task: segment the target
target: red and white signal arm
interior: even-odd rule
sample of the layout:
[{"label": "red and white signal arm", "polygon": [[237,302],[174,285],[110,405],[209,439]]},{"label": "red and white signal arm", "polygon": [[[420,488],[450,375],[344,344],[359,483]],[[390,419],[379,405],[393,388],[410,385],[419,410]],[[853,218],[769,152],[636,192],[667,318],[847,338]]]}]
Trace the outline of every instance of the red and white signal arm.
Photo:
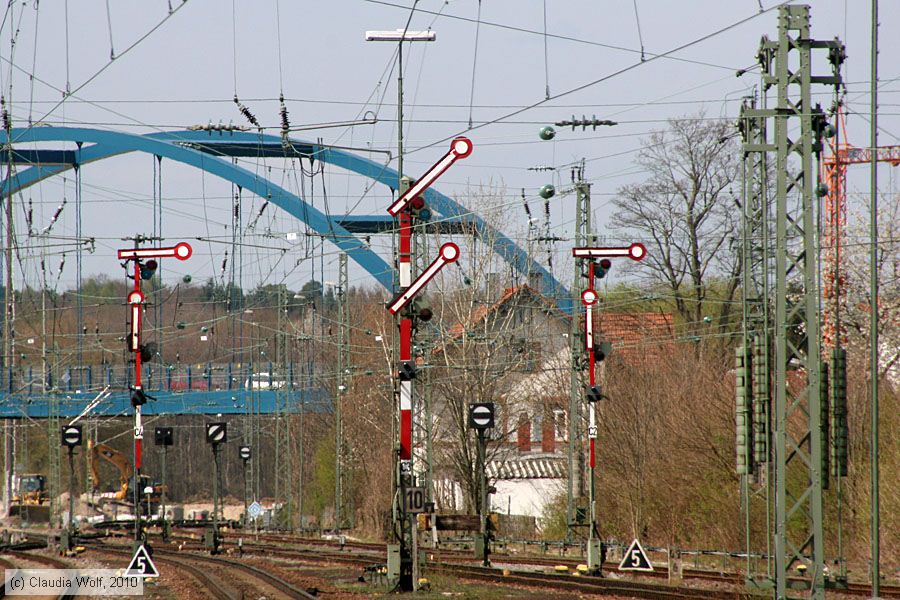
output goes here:
[{"label": "red and white signal arm", "polygon": [[118,258],[121,260],[137,260],[155,258],[164,258],[173,257],[183,261],[188,259],[193,253],[192,247],[187,242],[181,242],[172,247],[156,248],[144,248],[122,249],[118,249]]},{"label": "red and white signal arm", "polygon": [[141,318],[142,304],[146,298],[140,290],[134,290],[128,293],[127,300],[131,307],[131,331],[130,350],[138,353],[140,346]]},{"label": "red and white signal arm", "polygon": [[388,208],[388,213],[395,217],[416,197],[420,195],[441,175],[456,161],[467,157],[472,153],[473,143],[468,138],[460,136],[452,140],[450,150],[422,176]]},{"label": "red and white signal arm", "polygon": [[589,288],[583,291],[582,295],[582,299],[585,306],[586,315],[585,316],[585,341],[587,350],[592,351],[593,347],[593,324],[592,307],[598,301],[598,296],[595,290]]},{"label": "red and white signal arm", "polygon": [[439,256],[419,276],[410,286],[388,305],[389,312],[394,315],[404,308],[412,299],[446,264],[456,262],[460,254],[460,249],[455,243],[449,242],[442,245],[440,251]]},{"label": "red and white signal arm", "polygon": [[604,258],[627,257],[635,261],[639,261],[646,257],[647,253],[646,247],[640,243],[634,243],[630,245],[622,247],[577,247],[572,249],[572,255],[576,258]]}]

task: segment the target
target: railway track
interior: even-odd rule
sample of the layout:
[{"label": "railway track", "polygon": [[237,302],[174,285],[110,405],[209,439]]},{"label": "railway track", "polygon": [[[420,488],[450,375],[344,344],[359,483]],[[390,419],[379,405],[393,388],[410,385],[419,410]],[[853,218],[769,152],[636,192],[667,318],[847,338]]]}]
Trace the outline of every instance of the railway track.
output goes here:
[{"label": "railway track", "polygon": [[[233,560],[185,552],[179,552],[155,548],[153,556],[154,562],[158,562],[186,572],[201,583],[212,596],[218,600],[243,600],[244,594],[210,573],[210,566],[226,570],[238,571],[263,584],[276,590],[291,600],[313,600],[315,596],[262,569]],[[112,547],[92,542],[88,547],[93,551],[127,557],[131,555],[130,550]],[[206,567],[198,566],[198,562]]]},{"label": "railway track", "polygon": [[[30,561],[54,569],[66,569],[71,566],[61,560],[52,557],[20,551],[6,550],[4,554],[14,557],[22,561]],[[0,564],[5,569],[14,569],[19,568],[16,564],[6,559],[0,559]],[[76,594],[65,593],[56,596],[56,600],[75,600]],[[5,582],[0,585],[0,598],[6,598]],[[37,598],[37,596],[32,597]]]},{"label": "railway track", "polygon": [[[293,548],[256,542],[244,538],[244,551],[249,552],[259,551],[266,554],[306,561],[330,561],[361,566],[373,562],[382,562],[383,545],[367,543],[347,542],[345,548],[358,550],[359,555],[338,550],[336,543],[332,541],[272,535],[263,535],[259,538],[283,544],[295,544]],[[515,556],[495,554],[494,558],[498,563],[507,564],[552,567],[563,565],[575,570],[578,564],[585,562],[571,559],[556,559],[545,557]],[[482,568],[458,563],[474,561],[472,554],[451,550],[441,550],[433,553],[434,559],[426,568],[438,568],[450,573],[451,564],[464,569]],[[744,586],[744,577],[740,574],[716,572],[685,568],[682,576],[686,579],[696,579],[712,583]],[[872,590],[868,584],[851,583],[846,590],[834,590],[848,595],[869,596]],[[881,585],[881,596],[885,598],[900,598],[900,586]],[[641,577],[668,579],[667,570],[658,569],[652,572],[641,573]],[[723,592],[724,596],[704,596],[708,598],[726,597],[730,598],[749,597],[749,593],[739,592]],[[525,577],[548,577],[554,582],[559,582],[562,575],[543,573],[529,574]],[[640,585],[654,585],[616,579],[617,586]],[[675,589],[670,586],[657,586],[654,593],[661,594],[654,597],[663,597],[665,590]],[[496,578],[499,571],[490,569],[481,576],[485,579]],[[611,581],[598,579],[573,577],[578,582]],[[615,569],[615,564],[605,563],[604,568],[609,572]],[[318,550],[296,548],[297,544],[319,548]],[[694,592],[696,597],[702,596],[702,590]],[[235,538],[244,536],[229,534]],[[594,584],[589,583],[585,586],[589,588]],[[693,590],[697,588],[676,588]]]},{"label": "railway track", "polygon": [[748,600],[752,597],[749,593],[738,591],[701,589],[682,586],[670,586],[630,581],[517,571],[501,571],[493,568],[444,563],[428,565],[428,569],[462,579],[485,581],[500,585],[518,585],[601,595],[625,596],[653,600],[685,599],[690,600]]},{"label": "railway track", "polygon": [[[719,600],[751,597],[749,592],[740,589],[744,582],[742,575],[689,569],[684,570],[684,578],[734,586],[738,589],[718,590],[656,584],[649,582],[611,578],[605,579],[537,571],[505,570],[486,568],[466,563],[474,560],[470,553],[451,550],[440,550],[433,553],[433,558],[425,568],[456,577],[500,583],[544,587],[562,586],[573,591],[607,595],[620,594],[652,599],[683,598]],[[360,567],[383,562],[384,545],[358,542],[346,542],[342,551],[334,541],[273,534],[245,535],[229,532],[224,535],[232,541],[242,537],[244,552],[295,560],[310,563],[338,563]],[[495,554],[494,559],[497,563],[538,567],[567,566],[574,570],[580,562],[572,559],[505,555]],[[842,593],[867,597],[872,589],[867,584],[851,583]],[[191,555],[199,560],[217,561],[245,571],[257,568],[232,560]],[[882,598],[900,598],[900,586],[882,585]],[[642,573],[640,577],[667,578],[668,572],[659,569],[651,573]],[[204,552],[201,545],[192,545],[186,550]],[[157,554],[174,554],[180,558],[186,555],[160,550]],[[194,537],[178,536],[189,542],[198,542]],[[606,564],[607,571],[612,571],[615,565]],[[308,598],[313,596],[302,595],[293,597]]]}]

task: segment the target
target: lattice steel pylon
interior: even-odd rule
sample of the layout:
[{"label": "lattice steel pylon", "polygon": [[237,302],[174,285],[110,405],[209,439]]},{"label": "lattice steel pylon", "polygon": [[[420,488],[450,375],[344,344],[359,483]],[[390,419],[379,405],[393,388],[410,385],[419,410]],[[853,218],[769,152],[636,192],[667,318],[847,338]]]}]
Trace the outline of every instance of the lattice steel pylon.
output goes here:
[{"label": "lattice steel pylon", "polygon": [[[570,356],[570,395],[568,415],[568,454],[567,517],[567,541],[572,541],[575,527],[584,523],[586,513],[576,516],[578,505],[583,504],[586,493],[583,437],[584,433],[584,375],[585,365],[583,348],[584,344],[582,325],[573,311],[569,336]],[[594,241],[592,230],[590,184],[583,180],[583,167],[578,167],[577,172],[577,181],[573,171],[573,180],[576,198],[574,247],[584,247],[592,245]],[[575,261],[572,290],[573,306],[577,306],[581,301],[581,293],[585,280],[582,261]]]},{"label": "lattice steel pylon", "polygon": [[[757,107],[756,97],[745,100],[738,123],[743,140],[742,173],[741,282],[743,312],[742,317],[742,344],[738,353],[743,380],[738,385],[736,412],[738,423],[737,465],[741,480],[741,492],[747,554],[747,578],[752,581],[755,577],[751,552],[752,517],[757,505],[762,504],[768,531],[771,521],[770,498],[771,400],[771,324],[770,269],[772,254],[770,183],[767,150],[767,130],[765,118],[745,116]],[[772,576],[770,562],[767,566],[767,579]],[[771,547],[767,545],[766,554],[771,556]],[[750,483],[763,484],[754,488]],[[764,94],[761,104],[766,102]]]},{"label": "lattice steel pylon", "polygon": [[[275,472],[274,485],[275,497],[284,503],[287,513],[282,522],[290,532],[294,529],[294,515],[297,505],[294,494],[297,478],[294,461],[294,447],[295,443],[292,423],[293,415],[297,412],[294,404],[297,386],[295,379],[298,375],[293,368],[293,354],[290,350],[293,346],[285,329],[284,315],[289,313],[291,304],[284,296],[284,288],[280,286],[278,297],[278,315],[276,336],[276,360],[281,378],[286,375],[286,386],[276,388],[275,444],[274,468]],[[301,389],[301,394],[307,393],[306,389]],[[249,487],[245,492],[251,494]]]},{"label": "lattice steel pylon", "polygon": [[335,402],[335,485],[334,511],[335,529],[338,532],[346,526],[344,522],[344,474],[345,459],[343,425],[343,405],[349,389],[351,369],[350,364],[350,337],[349,322],[350,316],[347,254],[341,253],[339,257],[339,279],[337,292],[339,315],[338,379],[337,392]]},{"label": "lattice steel pylon", "polygon": [[[801,563],[808,568],[812,598],[825,598],[825,565],[823,495],[828,475],[823,469],[827,441],[824,424],[821,370],[816,197],[814,189],[817,173],[814,162],[821,151],[825,116],[820,107],[811,104],[812,84],[840,86],[844,49],[840,40],[820,41],[810,38],[809,6],[780,6],[778,41],[763,37],[758,55],[764,91],[774,86],[778,94],[776,107],[744,108],[742,117],[774,122],[773,138],[757,149],[775,153],[774,175],[776,182],[774,225],[775,229],[774,261],[775,315],[773,324],[774,418],[774,578],[776,598],[789,597],[788,572]],[[831,75],[812,75],[813,50],[827,50]]]}]

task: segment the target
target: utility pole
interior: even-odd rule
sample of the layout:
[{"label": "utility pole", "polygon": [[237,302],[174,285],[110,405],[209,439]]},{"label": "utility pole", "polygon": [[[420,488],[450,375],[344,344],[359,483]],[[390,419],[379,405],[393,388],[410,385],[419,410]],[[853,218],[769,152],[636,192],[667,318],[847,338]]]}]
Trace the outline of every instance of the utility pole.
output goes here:
[{"label": "utility pole", "polygon": [[249,524],[248,507],[248,499],[250,495],[249,484],[247,474],[248,468],[248,464],[251,460],[252,452],[251,446],[247,445],[242,445],[239,449],[239,455],[242,461],[242,466],[244,489],[244,495],[243,529],[246,530]]},{"label": "utility pole", "polygon": [[877,171],[878,163],[875,159],[878,147],[878,104],[877,100],[878,80],[878,0],[871,0],[871,26],[872,30],[870,59],[871,65],[870,88],[870,142],[873,159],[871,163],[870,176],[870,348],[871,431],[870,485],[871,509],[871,552],[872,596],[878,599],[880,591],[880,521],[879,482],[879,401],[878,394],[879,374],[878,297],[879,287],[877,246],[878,242],[878,200]]},{"label": "utility pole", "polygon": [[[812,83],[841,86],[840,68],[844,59],[844,46],[839,40],[821,41],[810,38],[809,6],[791,5],[779,7],[779,36],[776,42],[763,37],[758,55],[763,89],[777,88],[777,107],[745,108],[742,117],[774,119],[774,140],[756,149],[775,153],[775,246],[774,391],[775,400],[774,423],[774,576],[776,597],[786,597],[790,590],[789,572],[802,563],[811,575],[810,596],[822,600],[826,594],[823,491],[827,486],[826,467],[828,398],[821,358],[818,280],[817,199],[814,193],[815,161],[819,156],[827,121],[821,108],[812,104]],[[812,76],[813,49],[827,49],[832,74],[824,76]],[[788,384],[789,373],[806,373],[805,386],[793,380]],[[797,339],[797,332],[802,330],[803,338]]]},{"label": "utility pole", "polygon": [[[567,498],[567,542],[573,542],[575,527],[581,524],[581,519],[577,512],[579,508],[584,509],[581,505],[585,494],[584,483],[584,461],[582,449],[582,374],[584,370],[582,353],[583,341],[583,331],[577,320],[572,318],[569,337],[570,355],[570,393],[568,415],[568,475]],[[576,195],[574,240],[576,247],[589,246],[593,241],[591,218],[591,208],[590,185],[583,180],[583,166],[572,170],[572,181],[575,186]],[[573,307],[578,305],[584,280],[583,265],[575,260],[573,277],[572,294]]]},{"label": "utility pole", "polygon": [[[742,345],[738,349],[738,376],[744,379],[738,383],[736,395],[738,420],[737,443],[737,459],[738,473],[741,477],[741,497],[747,555],[746,571],[748,580],[755,581],[750,534],[753,510],[756,504],[762,504],[766,517],[767,531],[772,527],[771,500],[772,478],[769,472],[771,465],[771,362],[770,268],[772,259],[769,185],[767,123],[764,117],[748,116],[748,112],[758,109],[757,98],[744,99],[738,126],[743,138],[741,240]],[[773,576],[770,559],[765,574],[767,579]],[[768,534],[766,556],[772,555]],[[763,89],[761,104],[766,106],[766,93]]]},{"label": "utility pole", "polygon": [[75,547],[74,538],[76,533],[74,525],[74,507],[75,483],[74,449],[82,444],[83,439],[81,425],[67,425],[62,428],[61,434],[62,444],[66,446],[68,450],[69,470],[69,505],[65,528],[61,536],[61,551],[66,554]]},{"label": "utility pole", "polygon": [[160,505],[161,503],[162,534],[163,540],[167,541],[171,533],[170,524],[166,516],[167,486],[166,470],[167,466],[168,449],[173,443],[174,439],[172,427],[156,427],[154,434],[155,442],[158,447],[162,446],[161,473],[161,494]]},{"label": "utility pole", "polygon": [[57,395],[52,393],[49,385],[51,373],[48,363],[47,334],[47,288],[46,265],[46,236],[43,236],[41,251],[42,275],[42,288],[41,301],[42,305],[41,322],[42,341],[41,352],[42,377],[41,386],[42,396],[48,401],[48,484],[49,506],[49,521],[51,528],[58,522],[60,510],[58,500],[60,493],[61,482],[60,471],[60,449],[61,445],[59,411],[59,400]]},{"label": "utility pole", "polygon": [[350,350],[349,327],[348,263],[346,254],[342,252],[339,256],[338,306],[339,312],[338,382],[335,406],[335,496],[334,510],[335,530],[338,534],[343,526],[343,476],[344,454],[343,423],[343,402],[350,385]]},{"label": "utility pole", "polygon": [[289,350],[288,337],[284,330],[284,319],[290,316],[290,303],[283,297],[284,287],[279,287],[277,339],[277,362],[285,368],[286,381],[284,386],[275,389],[276,398],[275,447],[274,465],[275,471],[274,491],[276,499],[282,499],[287,509],[287,521],[289,530],[293,530],[292,517],[295,508],[293,494],[295,477],[293,471],[293,458],[294,442],[292,438],[291,415],[291,407],[295,394],[295,372],[291,354]]},{"label": "utility pole", "polygon": [[[478,504],[477,511],[480,518],[481,549],[482,566],[490,567],[490,541],[492,537],[490,522],[490,505],[489,496],[493,489],[488,486],[486,467],[486,448],[487,430],[495,427],[495,411],[493,403],[485,402],[479,403],[470,403],[468,409],[468,427],[475,430],[477,439],[477,452],[475,469],[477,474]],[[476,543],[476,557],[480,554]]]},{"label": "utility pole", "polygon": [[206,424],[206,440],[212,449],[214,462],[213,503],[213,526],[205,531],[205,546],[210,550],[211,554],[217,554],[220,541],[219,531],[220,507],[220,479],[219,446],[227,441],[227,424],[223,422],[215,422]]},{"label": "utility pole", "polygon": [[[599,296],[594,287],[596,278],[603,278],[611,267],[611,258],[627,257],[635,261],[641,261],[647,256],[646,248],[638,242],[626,247],[575,247],[572,251],[573,256],[579,263],[586,263],[587,268],[586,287],[581,294],[581,299],[585,309],[582,343],[587,355],[588,382],[584,393],[588,406],[589,468],[588,472],[589,512],[589,528],[587,548],[588,562],[588,573],[600,575],[603,559],[603,548],[598,526],[595,487],[596,445],[598,436],[597,415],[597,405],[604,397],[601,386],[596,377],[596,364],[603,361],[611,352],[611,344],[599,341],[594,334],[594,306],[599,302]],[[577,320],[573,310],[573,322]]]},{"label": "utility pole", "polygon": [[130,329],[127,336],[127,350],[134,355],[134,384],[131,391],[131,403],[134,408],[134,481],[133,498],[135,515],[134,540],[135,551],[144,544],[141,528],[140,509],[143,429],[142,420],[142,405],[146,403],[149,397],[145,392],[142,383],[142,362],[152,358],[152,352],[143,344],[142,325],[145,296],[141,289],[141,281],[151,279],[158,266],[157,259],[169,257],[184,261],[192,256],[192,249],[189,244],[182,242],[173,247],[159,248],[139,248],[140,244],[147,239],[139,235],[133,238],[134,247],[129,249],[120,249],[117,253],[119,260],[125,261],[126,271],[128,262],[133,262],[133,275],[134,287],[127,297],[130,315]]},{"label": "utility pole", "polygon": [[[15,242],[13,216],[13,188],[9,184],[5,205],[5,244],[4,255],[5,271],[3,333],[3,358],[2,363],[4,380],[1,384],[5,387],[10,386],[14,365],[14,344],[12,336],[15,315],[13,281],[13,247]],[[8,516],[10,506],[14,459],[10,442],[11,428],[9,419],[3,419],[4,455],[3,514]],[[14,169],[11,129],[12,120],[5,104],[2,108],[3,123],[7,138],[10,142],[7,146],[7,172],[6,181],[11,183]],[[14,390],[8,389],[9,394]]]}]

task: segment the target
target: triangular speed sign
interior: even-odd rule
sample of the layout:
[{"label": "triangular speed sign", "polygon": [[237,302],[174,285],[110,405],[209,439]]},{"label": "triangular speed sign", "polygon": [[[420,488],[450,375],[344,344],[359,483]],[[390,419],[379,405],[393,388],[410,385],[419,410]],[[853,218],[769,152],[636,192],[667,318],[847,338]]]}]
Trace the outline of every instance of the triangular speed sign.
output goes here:
[{"label": "triangular speed sign", "polygon": [[641,571],[652,572],[654,569],[645,551],[638,540],[635,538],[625,553],[621,562],[618,568],[621,571]]},{"label": "triangular speed sign", "polygon": [[134,576],[145,578],[154,578],[160,576],[159,572],[151,558],[149,553],[143,544],[138,547],[125,573],[125,577]]}]

